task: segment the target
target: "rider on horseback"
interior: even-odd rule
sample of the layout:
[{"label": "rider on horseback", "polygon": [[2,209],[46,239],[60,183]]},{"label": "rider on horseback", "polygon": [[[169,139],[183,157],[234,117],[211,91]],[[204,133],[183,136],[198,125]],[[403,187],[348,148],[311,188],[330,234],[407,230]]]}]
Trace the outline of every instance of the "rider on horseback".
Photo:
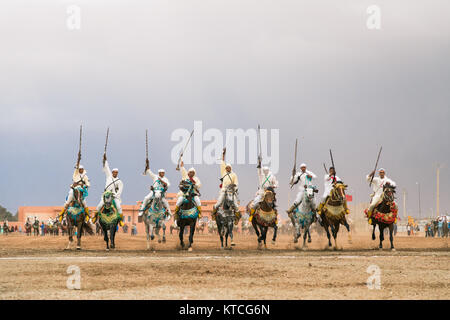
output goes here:
[{"label": "rider on horseback", "polygon": [[89,219],[89,211],[85,200],[88,195],[88,189],[90,185],[89,179],[83,166],[77,163],[74,171],[72,179],[73,181],[63,209],[59,214],[59,221],[61,221],[64,213],[72,202],[75,200],[74,195],[74,189],[77,188],[82,192],[82,204],[85,209],[86,215],[86,221],[90,220]]},{"label": "rider on horseback", "polygon": [[222,160],[220,169],[222,178],[219,180],[222,182],[220,186],[221,188],[220,194],[218,199],[216,203],[213,207],[212,215],[212,219],[215,220],[217,211],[220,206],[223,205],[228,187],[234,185],[235,195],[233,198],[233,207],[235,214],[236,218],[235,222],[236,226],[241,216],[239,209],[237,195],[238,182],[238,178],[236,174],[232,170],[231,165],[225,162],[226,147],[223,150]]},{"label": "rider on horseback", "polygon": [[379,205],[382,199],[384,185],[390,185],[396,188],[396,183],[392,180],[387,177],[383,168],[379,169],[379,177],[373,177],[375,175],[375,171],[373,171],[368,175],[366,177],[367,181],[371,181],[373,176],[372,187],[374,193],[370,195],[372,197],[370,205],[368,209],[367,215],[369,219],[369,222],[374,209]]},{"label": "rider on horseback", "polygon": [[293,204],[286,212],[287,212],[289,217],[291,217],[292,213],[301,202],[303,198],[303,195],[307,186],[311,184],[312,180],[317,178],[317,176],[312,172],[308,170],[306,164],[302,163],[300,167],[301,170],[291,177],[290,183],[291,187],[296,184],[299,183],[299,190],[295,200]]},{"label": "rider on horseback", "polygon": [[165,177],[165,169],[158,169],[158,175],[154,174],[150,169],[148,159],[146,161],[146,169],[145,171],[146,175],[150,176],[153,181],[153,184],[150,188],[150,192],[144,199],[140,208],[138,216],[141,217],[146,209],[149,205],[152,200],[154,199],[155,193],[154,191],[162,188],[163,190],[161,196],[163,205],[166,209],[170,216],[172,214],[168,202],[165,196],[167,190],[170,185],[170,183],[167,177]]},{"label": "rider on horseback", "polygon": [[[270,170],[267,166],[261,167],[261,161],[259,158],[258,162],[257,169],[259,181],[259,187],[255,197],[251,208],[249,220],[251,220],[253,215],[258,207],[260,203],[264,198],[264,193],[265,195],[266,190],[271,190],[275,197],[275,190],[278,186],[278,182],[274,174]],[[273,207],[275,207],[275,200],[273,203]]]},{"label": "rider on horseback", "polygon": [[[106,180],[104,192],[111,192],[113,196],[115,204],[120,215],[120,219],[119,223],[122,228],[124,224],[123,217],[121,205],[121,196],[123,189],[123,182],[118,178],[118,174],[119,170],[115,167],[111,172],[106,156],[105,152],[103,159],[103,170],[106,176]],[[97,213],[101,210],[104,205],[104,199],[102,194],[100,202],[97,207]],[[95,220],[92,222],[95,223]]]},{"label": "rider on horseback", "polygon": [[[329,169],[329,173],[324,176],[324,193],[323,193],[321,201],[317,210],[320,213],[327,202],[330,196],[331,192],[336,184],[337,183],[342,183],[342,181],[336,174],[335,168],[334,167],[330,167]],[[343,204],[347,214],[351,213],[350,212],[348,208],[346,199],[345,199]]]},{"label": "rider on horseback", "polygon": [[182,204],[184,199],[188,197],[189,193],[192,193],[194,202],[197,208],[198,212],[198,218],[201,218],[201,202],[199,197],[200,195],[199,188],[200,190],[201,184],[200,179],[196,176],[196,172],[194,168],[190,168],[187,172],[184,167],[184,163],[182,160],[180,163],[180,168],[182,180],[179,186],[183,185],[181,192],[179,192],[174,214],[174,220],[178,220],[178,213]]}]

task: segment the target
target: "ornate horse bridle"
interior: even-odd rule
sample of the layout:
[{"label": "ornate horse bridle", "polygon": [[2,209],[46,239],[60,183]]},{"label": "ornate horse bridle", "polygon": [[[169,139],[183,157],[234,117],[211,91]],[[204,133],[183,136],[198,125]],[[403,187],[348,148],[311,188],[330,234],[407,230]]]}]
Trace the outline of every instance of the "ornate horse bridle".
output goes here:
[{"label": "ornate horse bridle", "polygon": [[341,183],[335,183],[331,192],[330,199],[329,197],[328,203],[331,205],[341,205],[344,203],[345,197],[345,193],[346,185],[345,185]]}]

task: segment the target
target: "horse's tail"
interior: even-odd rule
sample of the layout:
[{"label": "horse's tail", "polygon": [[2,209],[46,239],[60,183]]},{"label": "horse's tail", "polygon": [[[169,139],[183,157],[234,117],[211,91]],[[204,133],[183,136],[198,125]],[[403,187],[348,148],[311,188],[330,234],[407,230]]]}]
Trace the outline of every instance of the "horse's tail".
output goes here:
[{"label": "horse's tail", "polygon": [[91,225],[91,224],[88,223],[84,221],[83,224],[83,229],[90,235],[94,235],[94,231]]}]

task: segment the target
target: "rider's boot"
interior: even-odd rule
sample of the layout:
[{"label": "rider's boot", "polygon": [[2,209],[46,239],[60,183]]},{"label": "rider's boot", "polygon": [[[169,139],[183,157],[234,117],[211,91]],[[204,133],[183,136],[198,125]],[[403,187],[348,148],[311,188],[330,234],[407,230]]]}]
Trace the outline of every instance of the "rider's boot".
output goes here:
[{"label": "rider's boot", "polygon": [[202,216],[202,210],[201,206],[197,206],[198,214],[198,215],[199,220]]},{"label": "rider's boot", "polygon": [[178,206],[176,206],[174,211],[173,218],[174,216],[174,221],[177,221],[178,219],[178,213],[180,209],[180,207]]},{"label": "rider's boot", "polygon": [[347,204],[347,201],[344,201],[344,204],[343,204],[346,214],[350,214],[350,211]]},{"label": "rider's boot", "polygon": [[123,218],[123,214],[121,212],[120,215],[119,225],[122,227],[124,226]]},{"label": "rider's boot", "polygon": [[253,218],[253,216],[256,210],[257,209],[252,207],[250,210],[249,218],[249,222],[251,222]]},{"label": "rider's boot", "polygon": [[99,211],[95,212],[94,216],[91,218],[91,221],[94,225],[97,221],[98,217],[98,212]]},{"label": "rider's boot", "polygon": [[238,210],[240,209],[236,209],[235,212],[235,216],[236,218],[234,222],[235,225],[238,225],[239,221],[241,217],[242,216],[240,211]]},{"label": "rider's boot", "polygon": [[215,221],[216,219],[217,210],[218,210],[214,205],[213,208],[211,215],[212,220]]},{"label": "rider's boot", "polygon": [[89,208],[87,207],[85,207],[85,221],[86,223],[89,222],[90,218],[89,212]]},{"label": "rider's boot", "polygon": [[59,212],[58,218],[59,222],[62,222],[63,216],[66,209],[64,207],[60,213]]}]

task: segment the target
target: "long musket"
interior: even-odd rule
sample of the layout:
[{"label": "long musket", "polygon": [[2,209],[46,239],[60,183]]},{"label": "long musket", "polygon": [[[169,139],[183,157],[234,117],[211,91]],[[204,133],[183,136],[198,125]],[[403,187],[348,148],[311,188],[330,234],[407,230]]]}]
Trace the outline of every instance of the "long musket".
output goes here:
[{"label": "long musket", "polygon": [[332,167],[334,168],[334,172],[335,172],[333,176],[334,176],[334,179],[336,179],[336,168],[334,162],[333,155],[331,149],[329,150],[331,159]]},{"label": "long musket", "polygon": [[186,151],[187,147],[188,146],[192,136],[194,132],[194,129],[193,129],[188,139],[184,148],[180,154],[177,164],[176,170],[179,171],[180,169],[180,163],[185,151]]},{"label": "long musket", "polygon": [[79,145],[79,149],[77,161],[76,168],[78,168],[81,160],[81,155],[82,139],[82,125],[80,125],[80,130]]},{"label": "long musket", "polygon": [[377,160],[375,166],[374,173],[371,178],[369,185],[369,187],[371,187],[375,174],[375,173],[377,169],[380,157],[382,151],[382,147],[381,145],[378,155]]},{"label": "long musket", "polygon": [[105,140],[104,154],[106,155],[107,148],[109,135],[109,128],[107,128],[106,141]]},{"label": "long musket", "polygon": [[[292,181],[293,183],[294,176],[295,178],[296,169],[297,153],[298,138],[297,140],[296,138],[295,147],[294,164],[292,174]],[[293,185],[291,182],[290,187],[292,190],[293,186]]]},{"label": "long musket", "polygon": [[257,134],[258,142],[259,151],[258,156],[258,163],[262,162],[262,155],[261,138],[260,130],[260,126],[258,123],[258,130]]},{"label": "long musket", "polygon": [[146,164],[143,175],[145,175],[147,171],[148,168],[147,167],[148,161],[149,163],[148,154],[148,129],[146,129]]}]

